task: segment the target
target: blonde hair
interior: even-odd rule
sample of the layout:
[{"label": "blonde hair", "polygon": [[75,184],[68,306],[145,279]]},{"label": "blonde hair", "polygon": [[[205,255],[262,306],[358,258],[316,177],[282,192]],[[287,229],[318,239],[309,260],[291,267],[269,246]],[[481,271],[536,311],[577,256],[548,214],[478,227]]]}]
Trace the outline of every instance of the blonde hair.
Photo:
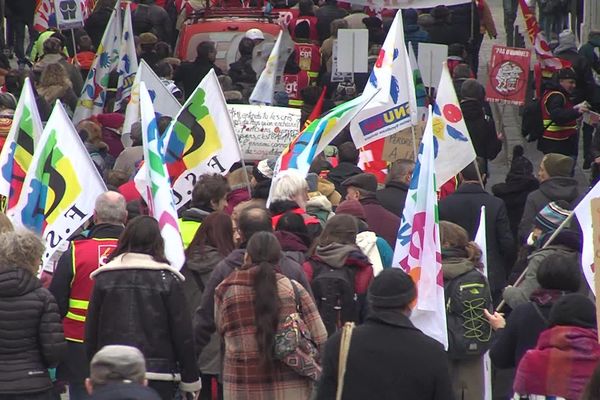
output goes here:
[{"label": "blonde hair", "polygon": [[477,266],[481,266],[481,260],[482,252],[477,244],[469,240],[467,232],[464,228],[454,223],[447,221],[440,221],[439,225],[440,231],[440,238],[442,247],[462,249],[466,251],[468,260],[472,261]]},{"label": "blonde hair", "polygon": [[34,275],[37,274],[45,246],[41,239],[31,231],[24,230],[22,231],[13,231],[0,234],[0,269],[16,267],[25,269]]}]

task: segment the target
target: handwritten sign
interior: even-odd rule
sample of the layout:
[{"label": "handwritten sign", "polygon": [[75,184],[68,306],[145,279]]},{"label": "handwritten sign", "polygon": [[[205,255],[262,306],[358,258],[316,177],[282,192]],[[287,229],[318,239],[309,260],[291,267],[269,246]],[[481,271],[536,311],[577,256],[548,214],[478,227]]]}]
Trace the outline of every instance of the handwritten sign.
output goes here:
[{"label": "handwritten sign", "polygon": [[413,147],[413,136],[411,130],[411,128],[405,129],[392,135],[386,137],[383,150],[382,157],[385,160],[391,162],[401,159],[405,159],[414,160],[414,149],[418,149],[423,136],[425,125],[423,122],[419,122],[419,124],[414,128],[415,132],[415,144]]},{"label": "handwritten sign", "polygon": [[[593,240],[594,258],[594,263],[593,267],[594,279],[595,293],[600,293],[600,274],[595,274],[595,266],[600,264],[600,198],[593,198],[590,205],[591,209],[592,223]],[[597,320],[600,328],[600,307],[598,306],[600,303],[600,298],[596,296],[596,310]]]},{"label": "handwritten sign", "polygon": [[297,135],[300,130],[300,110],[291,108],[250,105],[227,105],[244,159],[249,160],[259,160],[278,157],[285,148]]}]

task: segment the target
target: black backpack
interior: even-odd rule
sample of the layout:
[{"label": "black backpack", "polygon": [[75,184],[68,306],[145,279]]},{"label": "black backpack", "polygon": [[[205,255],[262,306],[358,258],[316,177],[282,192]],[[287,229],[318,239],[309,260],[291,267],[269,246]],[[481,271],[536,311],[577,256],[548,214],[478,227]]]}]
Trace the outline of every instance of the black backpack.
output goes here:
[{"label": "black backpack", "polygon": [[313,275],[311,286],[315,300],[318,309],[322,320],[327,330],[329,336],[333,334],[347,322],[358,322],[360,310],[357,294],[355,290],[355,277],[356,271],[354,267],[345,266],[341,268],[332,268],[323,263],[310,260],[306,262],[312,267]]},{"label": "black backpack", "polygon": [[488,282],[484,276],[476,270],[471,270],[449,281],[444,284],[449,345],[448,350],[449,359],[458,360],[480,356],[485,353],[491,346],[492,329],[484,314],[484,310],[492,311],[492,301]]}]

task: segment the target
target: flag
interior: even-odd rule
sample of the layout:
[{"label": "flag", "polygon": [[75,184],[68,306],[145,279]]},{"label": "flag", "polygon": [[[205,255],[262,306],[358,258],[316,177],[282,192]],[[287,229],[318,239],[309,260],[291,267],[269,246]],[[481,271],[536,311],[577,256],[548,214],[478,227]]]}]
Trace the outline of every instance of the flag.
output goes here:
[{"label": "flag", "polygon": [[591,291],[596,295],[594,276],[595,272],[594,257],[594,238],[592,226],[592,211],[591,200],[600,197],[600,182],[598,182],[579,203],[574,209],[574,212],[581,228],[583,240],[583,245],[581,255],[581,263],[584,275]]},{"label": "flag", "polygon": [[[482,254],[481,259],[483,266],[483,273],[486,278],[488,277],[487,247],[486,230],[486,212],[485,206],[481,206],[479,225],[474,240],[481,250]],[[484,400],[492,400],[492,389],[491,366],[491,361],[488,350],[484,355]]]},{"label": "flag", "polygon": [[410,318],[416,327],[448,348],[448,344],[440,242],[439,231],[438,208],[435,183],[436,173],[434,166],[434,138],[433,125],[434,119],[430,108],[426,126],[412,178],[410,183],[394,253],[393,266],[403,268],[413,279],[417,288],[418,296]]},{"label": "flag", "polygon": [[73,116],[73,122],[75,125],[79,122],[92,116],[104,112],[110,72],[117,67],[119,56],[119,52],[121,36],[121,20],[119,4],[118,1],[113,10],[104,33],[91,68],[88,75]]},{"label": "flag", "polygon": [[124,17],[122,39],[119,50],[119,61],[117,71],[119,76],[114,110],[119,111],[124,104],[126,104],[129,98],[136,74],[138,69],[138,65],[132,25],[130,4],[127,2]]},{"label": "flag", "polygon": [[389,9],[425,8],[431,8],[442,4],[448,6],[468,3],[470,0],[446,0],[442,1],[438,0],[353,0],[348,3],[359,5],[364,5],[376,10]]},{"label": "flag", "polygon": [[33,90],[29,78],[26,78],[14,115],[12,124],[4,145],[0,154],[0,195],[6,197],[7,201],[5,211],[13,208],[19,200],[26,174],[31,164],[36,144],[43,131],[42,123],[38,111]]},{"label": "flag", "polygon": [[279,34],[270,54],[265,67],[262,72],[249,98],[251,104],[260,104],[269,105],[273,104],[273,96],[275,91],[284,90],[282,81],[283,71],[286,63],[294,48],[294,44],[287,29],[282,29]]},{"label": "flag", "polygon": [[[36,31],[43,32],[56,27],[55,0],[37,0],[36,7],[34,13],[34,19],[33,26]],[[88,18],[94,7],[94,0],[77,0],[78,5],[81,9],[84,20]],[[11,0],[15,2],[20,0]]]},{"label": "flag", "polygon": [[444,62],[444,64],[433,111],[433,125],[435,157],[436,181],[438,190],[446,182],[475,160],[476,154],[471,141],[448,68]]},{"label": "flag", "polygon": [[[149,209],[149,214],[158,221],[162,237],[165,243],[165,254],[172,267],[180,270],[185,260],[183,245],[177,222],[177,213],[173,199],[170,181],[165,161],[163,144],[158,132],[157,124],[150,96],[143,81],[140,85],[140,101],[142,128],[145,179],[143,183],[145,196]],[[139,173],[136,177],[136,186],[138,186]]]},{"label": "flag", "polygon": [[417,113],[418,121],[425,121],[427,114],[427,93],[421,75],[416,56],[413,49],[412,44],[409,42],[408,48],[410,65],[411,67],[415,90],[417,106]]},{"label": "flag", "polygon": [[404,39],[404,33],[401,13],[397,13],[394,19],[364,91],[366,95],[378,92],[350,124],[351,134],[356,147],[361,147],[373,141],[390,135],[417,124],[417,106],[414,82]]},{"label": "flag", "polygon": [[321,94],[311,113],[306,120],[304,124],[303,129],[306,129],[315,119],[319,118],[323,111],[323,105],[327,90],[327,86],[324,86],[322,90]]},{"label": "flag", "polygon": [[131,90],[130,97],[126,109],[123,127],[123,132],[127,134],[131,132],[131,125],[135,122],[140,120],[139,87],[140,82],[144,82],[151,98],[155,112],[161,115],[175,117],[181,108],[181,104],[177,100],[143,59],[140,62]]},{"label": "flag", "polygon": [[534,13],[532,12],[527,4],[526,0],[519,0],[519,2],[525,21],[529,38],[534,48],[537,57],[542,67],[542,71],[547,75],[552,75],[553,72],[561,69],[571,67],[571,63],[567,61],[554,56],[546,39],[538,24]]},{"label": "flag", "polygon": [[106,191],[105,185],[79,136],[73,126],[60,101],[57,102],[40,138],[24,182],[19,201],[8,214],[14,225],[27,228],[42,236],[46,242],[46,250],[42,258],[42,265],[47,267],[52,257],[63,242],[76,232],[93,214],[96,197]]}]

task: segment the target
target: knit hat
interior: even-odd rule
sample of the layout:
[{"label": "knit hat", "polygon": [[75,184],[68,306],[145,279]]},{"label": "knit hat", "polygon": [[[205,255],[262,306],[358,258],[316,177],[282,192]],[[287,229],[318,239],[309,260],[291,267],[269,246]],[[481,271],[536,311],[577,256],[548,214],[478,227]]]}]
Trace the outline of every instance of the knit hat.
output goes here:
[{"label": "knit hat", "polygon": [[509,174],[517,176],[529,176],[533,174],[533,166],[530,160],[524,157],[524,150],[521,145],[517,145],[513,147],[513,152],[511,164]]},{"label": "knit hat", "polygon": [[418,17],[418,13],[415,9],[411,8],[407,9],[403,9],[402,13],[404,24],[409,25],[413,25],[417,24]]},{"label": "knit hat", "polygon": [[559,34],[558,41],[558,46],[554,50],[554,55],[562,52],[571,50],[572,51],[577,51],[577,47],[576,38],[573,32],[569,30],[564,30]]},{"label": "knit hat", "polygon": [[571,211],[568,210],[568,204],[563,200],[555,202],[551,202],[548,204],[536,215],[534,225],[538,228],[545,232],[550,232],[556,230],[566,218],[570,215]]},{"label": "knit hat", "polygon": [[377,180],[374,174],[366,173],[361,173],[348,178],[342,182],[342,187],[347,187],[351,186],[370,192],[376,192],[377,188]]},{"label": "knit hat", "polygon": [[370,306],[374,308],[403,308],[409,305],[415,299],[417,294],[415,285],[411,277],[399,268],[390,268],[380,272],[374,279],[369,287],[367,296]]},{"label": "knit hat", "polygon": [[596,312],[594,303],[584,295],[575,293],[565,295],[558,299],[551,309],[549,317],[549,323],[550,327],[561,325],[582,327],[583,328],[596,329]]},{"label": "knit hat", "polygon": [[351,215],[361,220],[366,220],[366,216],[364,208],[360,202],[356,200],[346,200],[341,202],[336,209],[336,214],[344,214]]},{"label": "knit hat", "polygon": [[273,168],[274,170],[276,159],[266,159],[260,161],[253,169],[252,173],[255,179],[259,182],[265,181],[273,178]]},{"label": "knit hat", "polygon": [[152,45],[157,43],[158,39],[156,35],[150,32],[145,32],[141,34],[140,35],[140,44],[143,45]]},{"label": "knit hat", "polygon": [[146,369],[144,356],[137,348],[129,346],[119,345],[107,345],[97,352],[92,359],[90,366],[90,377],[94,385],[101,385],[116,381],[119,382],[127,382],[142,383],[145,378]]},{"label": "knit hat", "polygon": [[557,74],[557,78],[558,80],[565,79],[571,79],[576,80],[577,78],[576,74],[572,68],[564,68],[560,70],[559,70]]},{"label": "knit hat", "polygon": [[574,161],[571,157],[560,154],[554,153],[550,153],[545,155],[542,161],[544,168],[550,177],[571,177]]}]

